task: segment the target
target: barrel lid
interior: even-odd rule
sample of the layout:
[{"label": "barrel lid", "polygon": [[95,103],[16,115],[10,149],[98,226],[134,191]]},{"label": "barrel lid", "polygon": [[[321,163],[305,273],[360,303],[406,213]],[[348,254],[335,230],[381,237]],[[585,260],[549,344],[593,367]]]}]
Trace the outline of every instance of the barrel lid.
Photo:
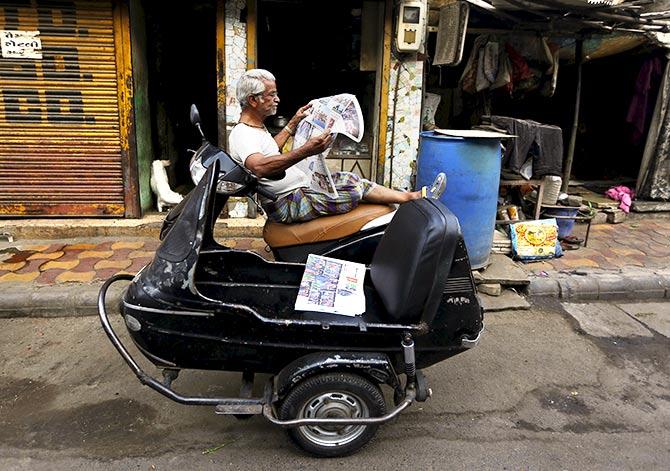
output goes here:
[{"label": "barrel lid", "polygon": [[517,137],[517,136],[508,134],[491,131],[474,129],[472,130],[464,130],[442,129],[433,129],[434,132],[448,137],[465,139],[463,138],[493,138],[498,139],[502,138]]}]

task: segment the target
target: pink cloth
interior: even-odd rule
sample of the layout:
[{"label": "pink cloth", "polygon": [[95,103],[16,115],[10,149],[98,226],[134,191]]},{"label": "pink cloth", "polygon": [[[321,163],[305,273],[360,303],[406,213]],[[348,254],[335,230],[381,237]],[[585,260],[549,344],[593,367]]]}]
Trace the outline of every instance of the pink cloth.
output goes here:
[{"label": "pink cloth", "polygon": [[606,191],[605,195],[612,199],[621,202],[618,208],[622,210],[626,213],[629,213],[631,204],[635,194],[633,190],[625,186],[617,186],[611,188]]}]

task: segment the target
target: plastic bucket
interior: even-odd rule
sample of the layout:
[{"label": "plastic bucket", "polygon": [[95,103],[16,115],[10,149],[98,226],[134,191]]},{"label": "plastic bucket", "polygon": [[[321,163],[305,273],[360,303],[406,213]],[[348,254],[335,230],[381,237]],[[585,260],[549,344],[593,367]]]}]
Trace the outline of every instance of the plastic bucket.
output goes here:
[{"label": "plastic bucket", "polygon": [[570,236],[572,232],[575,223],[574,219],[564,219],[559,217],[576,217],[579,208],[575,207],[566,207],[564,208],[546,208],[544,211],[545,216],[548,217],[559,216],[556,220],[558,228],[558,238],[564,238]]},{"label": "plastic bucket", "polygon": [[455,138],[429,131],[421,133],[419,152],[417,162],[417,187],[430,186],[438,172],[444,172],[447,177],[446,189],[440,200],[458,217],[472,268],[481,268],[487,265],[492,245],[496,216],[498,191],[500,179],[500,169],[501,151],[499,138]]}]

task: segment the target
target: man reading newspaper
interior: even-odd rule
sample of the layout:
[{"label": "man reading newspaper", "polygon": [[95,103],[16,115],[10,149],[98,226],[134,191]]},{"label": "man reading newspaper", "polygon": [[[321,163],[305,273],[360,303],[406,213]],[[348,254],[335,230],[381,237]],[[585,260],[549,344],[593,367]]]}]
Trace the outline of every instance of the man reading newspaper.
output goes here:
[{"label": "man reading newspaper", "polygon": [[[268,71],[261,69],[253,69],[244,73],[237,84],[236,95],[242,107],[239,123],[232,130],[229,140],[229,149],[231,157],[242,164],[259,178],[260,185],[279,196],[276,202],[261,197],[261,203],[270,220],[283,223],[303,222],[322,216],[349,212],[361,202],[388,204],[401,203],[425,196],[427,191],[432,193],[441,192],[444,187],[442,180],[428,190],[409,192],[396,191],[376,184],[349,172],[337,172],[331,176],[322,159],[305,166],[296,165],[313,156],[319,156],[332,146],[334,138],[331,128],[335,123],[329,122],[329,116],[310,112],[322,110],[323,103],[311,103],[301,107],[282,130],[273,137],[264,126],[264,120],[276,113],[279,102],[275,77]],[[279,150],[297,130],[296,143],[291,151],[283,153]],[[352,121],[348,130],[335,127],[333,131],[362,136],[362,129],[354,129],[356,124]],[[338,103],[332,104],[334,112],[346,117],[349,104],[344,100],[341,104],[342,109],[337,109]],[[319,162],[323,162],[322,168],[314,168]]]}]

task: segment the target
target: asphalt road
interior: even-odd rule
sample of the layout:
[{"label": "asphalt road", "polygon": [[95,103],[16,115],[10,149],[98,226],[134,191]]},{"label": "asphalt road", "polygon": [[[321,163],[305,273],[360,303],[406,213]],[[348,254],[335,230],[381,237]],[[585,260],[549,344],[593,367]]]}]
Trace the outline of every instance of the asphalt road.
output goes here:
[{"label": "asphalt road", "polygon": [[[435,394],[428,402],[414,405],[395,421],[382,427],[373,443],[352,457],[317,461],[294,449],[280,429],[257,417],[244,422],[214,415],[212,408],[181,406],[140,385],[110,344],[95,318],[0,319],[0,470],[309,469],[470,469],[557,469],[666,469],[670,460],[670,369],[669,350],[670,304],[628,305],[600,304],[564,305],[536,303],[532,310],[488,314],[485,335],[479,347],[425,371]],[[192,372],[183,374],[174,386],[182,392],[233,395],[237,392],[237,374]]]}]

